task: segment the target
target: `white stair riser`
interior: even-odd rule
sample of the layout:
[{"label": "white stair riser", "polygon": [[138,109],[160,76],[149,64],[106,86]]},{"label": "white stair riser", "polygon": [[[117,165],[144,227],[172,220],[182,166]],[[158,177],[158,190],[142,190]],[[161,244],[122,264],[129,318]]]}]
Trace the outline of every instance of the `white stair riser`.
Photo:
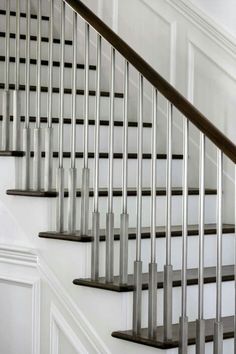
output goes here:
[{"label": "white stair riser", "polygon": [[[222,291],[222,316],[229,316],[234,314],[234,282],[233,281],[229,282],[223,282]],[[204,306],[204,312],[205,318],[214,318],[216,314],[215,292],[216,286],[215,284],[205,284],[204,289],[204,297],[205,301]],[[187,312],[189,321],[193,321],[197,319],[198,313],[198,304],[198,286],[188,286],[187,293]],[[178,323],[181,312],[181,287],[177,287],[173,289],[173,323]],[[142,327],[147,327],[148,307],[148,291],[142,291]],[[158,290],[158,307],[157,318],[158,325],[163,325],[163,290]],[[126,296],[128,305],[127,307],[128,317],[127,329],[132,328],[132,303],[133,293],[127,293],[122,296]]]},{"label": "white stair riser", "polygon": [[[48,72],[49,66],[41,65],[41,86],[48,86]],[[30,84],[35,86],[37,83],[37,65],[30,64]],[[65,87],[72,87],[72,68],[64,68],[65,78]],[[89,70],[89,86],[91,90],[95,90],[96,86],[96,70]],[[84,87],[84,82],[85,70],[77,68],[77,79],[78,87]],[[59,82],[60,68],[58,67],[53,67],[53,87],[59,87]],[[19,80],[20,84],[25,85],[25,74],[26,64],[20,64],[20,76]],[[10,69],[9,67],[10,73],[9,82],[13,84],[15,83],[15,63],[10,63]],[[0,66],[0,82],[4,82],[5,79],[4,74],[5,70],[5,63],[1,61]],[[106,90],[109,88],[104,86],[101,89]]]},{"label": "white stair riser", "polygon": [[[204,261],[205,267],[216,266],[216,249],[217,235],[206,235],[205,240],[205,254]],[[235,234],[225,234],[223,237],[223,265],[229,265],[234,264],[234,256],[233,247]],[[188,268],[198,268],[198,251],[198,246],[199,236],[188,236]],[[182,259],[182,237],[172,237],[172,264],[174,269],[181,269],[182,265],[181,263]],[[162,271],[165,264],[165,251],[166,243],[165,238],[157,238],[156,245],[157,257],[158,271]],[[150,250],[151,248],[150,239],[143,239],[141,244],[142,252],[143,272],[148,272],[148,265],[150,262]],[[129,252],[128,265],[129,273],[133,275],[133,269],[136,253],[136,240],[129,240],[128,247]],[[105,269],[106,249],[105,242],[100,242],[100,276],[105,276]],[[115,241],[114,262],[114,269],[115,275],[119,275],[119,265],[120,243]],[[90,262],[88,265],[88,270],[86,276],[90,278]],[[211,248],[211,252],[207,251]]]},{"label": "white stair riser", "polygon": [[[123,153],[123,127],[114,126],[114,153]],[[128,153],[137,153],[137,139],[138,129],[135,127],[128,127]],[[109,152],[109,126],[100,126],[100,152]],[[83,143],[84,135],[84,129],[83,125],[77,125],[76,130],[76,152],[83,152],[84,147]],[[151,153],[151,136],[152,130],[149,128],[144,128],[143,131],[143,153]],[[64,144],[63,148],[65,152],[69,152],[71,148],[71,124],[64,124]],[[52,132],[53,136],[53,150],[58,152],[58,140],[59,124],[53,124],[53,128]],[[89,152],[94,152],[95,148],[94,147],[94,126],[89,125]],[[46,150],[45,149],[45,132],[44,128],[47,124],[42,123],[41,142],[42,151]],[[31,133],[31,149],[34,150],[34,133],[35,123],[30,123]],[[164,145],[163,141],[157,140],[157,152],[161,154],[164,150]],[[24,123],[21,123],[20,128],[20,133],[19,137],[21,149],[22,149],[22,130],[24,127]],[[12,123],[10,123],[10,141],[12,141]],[[35,117],[35,111],[34,114]]]},{"label": "white stair riser", "polygon": [[[108,121],[110,115],[109,110],[109,97],[101,97],[101,112],[100,119],[107,119]],[[119,98],[115,98],[115,120],[123,120],[123,99]],[[71,117],[72,94],[64,94],[64,117]],[[76,113],[78,118],[83,118],[84,114],[84,95],[77,95],[76,101],[77,109]],[[53,93],[53,106],[52,113],[54,117],[58,117],[60,113],[59,110],[60,95],[57,93]],[[47,100],[48,94],[43,92],[41,95],[41,116],[47,116]],[[36,92],[30,92],[30,115],[36,115]],[[95,97],[90,95],[89,100],[89,118],[94,119],[95,115]],[[23,115],[25,114],[25,92],[20,91],[20,102],[23,102],[20,106],[20,114]],[[12,114],[12,103],[10,106],[10,114]]]},{"label": "white stair riser", "polygon": [[[157,174],[156,183],[157,187],[166,188],[166,160],[157,160]],[[99,159],[100,178],[99,183],[100,188],[107,188],[108,184],[108,171],[109,163],[108,159]],[[137,159],[128,159],[128,187],[136,188],[137,184],[137,174],[133,172],[137,170]],[[122,159],[114,159],[114,180],[113,184],[114,188],[122,188],[122,180],[121,176],[122,166]],[[182,183],[181,177],[182,175],[182,162],[177,160],[173,160],[173,168],[176,172],[173,178],[172,183],[172,187],[181,187]],[[151,160],[143,160],[143,181],[142,183],[143,187],[151,187]],[[77,187],[80,188],[81,186],[83,163],[83,159],[81,158],[76,159],[77,177]],[[94,183],[94,158],[89,159],[90,177],[90,187],[93,187]],[[68,171],[71,163],[69,158],[64,158],[65,178],[65,186],[68,186]],[[55,172],[58,167],[58,158],[53,158],[53,188],[56,188],[56,177]],[[43,188],[44,180],[44,168],[45,160],[43,157],[42,161],[41,176],[41,185]],[[35,159],[31,158],[31,170],[33,175],[34,165],[34,160]],[[19,158],[19,166],[23,160],[22,158]],[[19,167],[19,173],[21,173],[21,167]],[[33,185],[33,178],[32,180],[32,187]]]}]

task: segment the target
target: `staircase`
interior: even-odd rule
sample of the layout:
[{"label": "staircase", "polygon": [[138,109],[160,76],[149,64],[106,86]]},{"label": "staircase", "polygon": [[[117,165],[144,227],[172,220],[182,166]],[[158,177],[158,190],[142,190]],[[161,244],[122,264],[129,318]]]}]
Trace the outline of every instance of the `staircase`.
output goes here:
[{"label": "staircase", "polygon": [[[80,0],[18,1],[13,3],[9,0],[0,5],[0,85],[2,98],[1,129],[1,145],[2,167],[7,158],[15,159],[15,186],[8,185],[7,195],[16,207],[24,206],[20,216],[26,220],[32,207],[37,209],[38,216],[33,211],[28,232],[38,231],[40,248],[53,249],[52,243],[65,242],[65,266],[75,271],[73,264],[77,252],[84,262],[75,279],[68,279],[86,295],[86,288],[94,290],[90,295],[96,305],[104,293],[108,303],[112,301],[116,315],[121,316],[115,309],[118,298],[112,295],[125,296],[132,302],[132,310],[126,314],[130,328],[109,328],[111,335],[117,339],[140,344],[140,354],[145,346],[153,347],[159,352],[188,354],[196,349],[196,353],[236,353],[234,309],[235,299],[234,283],[235,275],[234,248],[235,228],[234,211],[235,185],[228,193],[224,193],[226,171],[229,165],[234,168],[236,161],[236,146],[91,11]],[[212,146],[216,155],[214,176],[210,185],[205,181],[209,170],[207,155]],[[199,152],[194,161],[190,151],[192,126],[199,137]],[[174,123],[178,120],[182,124],[180,136],[175,137]],[[124,70],[121,74],[117,68],[117,61],[122,62]],[[195,175],[199,176],[197,184],[189,184]],[[229,346],[225,347],[225,339],[231,339]],[[164,119],[159,114],[160,106],[164,112]],[[98,312],[96,322],[103,321]]]}]

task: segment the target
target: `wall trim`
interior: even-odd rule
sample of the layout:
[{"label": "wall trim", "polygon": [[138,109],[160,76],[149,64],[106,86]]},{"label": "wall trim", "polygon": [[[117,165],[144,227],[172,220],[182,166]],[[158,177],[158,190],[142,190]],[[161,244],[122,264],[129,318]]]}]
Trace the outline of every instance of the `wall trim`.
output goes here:
[{"label": "wall trim", "polygon": [[32,330],[31,335],[32,351],[31,349],[32,354],[40,354],[40,281],[39,277],[12,277],[8,275],[2,274],[0,274],[0,281],[6,282],[9,283],[13,283],[31,288],[32,292],[31,299],[32,297]]},{"label": "wall trim", "polygon": [[50,317],[50,338],[51,342],[50,347],[50,354],[59,354],[59,346],[60,330],[62,331],[76,351],[76,352],[85,354],[89,354],[89,353],[83,345],[73,330],[69,325],[57,307],[52,302],[51,306]]},{"label": "wall trim", "polygon": [[198,8],[192,3],[188,0],[166,0],[168,4],[179,12],[183,15],[209,37],[226,50],[232,55],[236,57],[236,38],[227,31],[221,26],[208,16],[200,9]]},{"label": "wall trim", "polygon": [[[28,282],[29,284],[33,283],[32,303],[34,307],[33,316],[33,320],[35,324],[35,346],[33,354],[40,354],[39,348],[40,338],[37,341],[37,337],[39,329],[37,328],[36,323],[40,323],[39,319],[40,309],[40,280],[41,278],[45,279],[55,295],[74,322],[96,353],[103,354],[111,354],[110,350],[109,350],[98,335],[96,331],[92,326],[78,307],[61,284],[42,257],[38,254],[36,250],[15,246],[0,244],[0,262],[8,263],[10,265],[19,265],[19,266],[35,268],[39,273],[39,277],[15,278],[22,282]],[[9,277],[2,273],[2,277],[8,278]]]}]

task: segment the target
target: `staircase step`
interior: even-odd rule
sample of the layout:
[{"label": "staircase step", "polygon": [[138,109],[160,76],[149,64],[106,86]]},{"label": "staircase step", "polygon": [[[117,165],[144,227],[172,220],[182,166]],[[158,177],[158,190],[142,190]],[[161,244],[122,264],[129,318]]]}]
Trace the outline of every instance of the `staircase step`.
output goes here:
[{"label": "staircase step", "polygon": [[[110,123],[109,120],[100,120],[99,124],[101,125],[99,126],[109,126]],[[139,123],[130,121],[129,123],[128,121],[128,127],[138,127],[138,124]],[[121,121],[114,121],[114,126],[121,127],[123,127],[123,122]],[[152,127],[152,123],[144,122],[143,125],[144,128],[150,128]],[[82,119],[76,119],[76,124],[80,125],[84,125],[84,120]],[[30,123],[35,123],[36,121],[36,117],[31,115],[29,119]],[[64,118],[63,123],[66,124],[71,124],[71,118]],[[59,123],[59,118],[55,118],[57,117],[53,118],[52,119],[52,123],[57,124]],[[47,123],[47,117],[41,117],[40,122],[43,123]],[[95,124],[95,120],[90,119],[89,121],[89,125],[94,126]],[[21,116],[20,119],[21,122],[25,122],[25,116]],[[1,114],[0,116],[0,121],[4,120],[3,119],[3,117]],[[10,119],[10,121],[13,121],[13,117],[11,114]]]},{"label": "staircase step", "polygon": [[[110,97],[110,92],[105,91],[101,91],[100,94],[101,97]],[[72,94],[72,89],[68,88],[64,88],[64,94]],[[84,92],[86,92],[82,89],[77,89],[76,92],[77,95],[84,95]],[[35,92],[37,91],[37,87],[35,85],[31,85],[30,87],[30,91]],[[41,86],[41,92],[43,92],[47,93],[48,91],[48,87],[44,86]],[[59,93],[60,91],[61,90],[57,87],[52,88],[52,90],[53,93]],[[115,93],[115,97],[118,98],[123,98],[123,93]],[[94,96],[96,95],[96,91],[92,90],[90,90],[89,93],[90,96]],[[14,90],[15,88],[15,84],[9,84],[9,90]],[[19,90],[21,91],[25,91],[25,85],[19,85]],[[0,89],[5,89],[5,85],[4,83],[0,83]]]},{"label": "staircase step", "polygon": [[[155,338],[149,338],[147,328],[143,328],[140,335],[134,335],[132,330],[124,331],[117,331],[112,333],[113,337],[153,347],[161,349],[166,349],[177,348],[179,345],[179,324],[173,324],[173,339],[170,341],[165,341],[163,334],[163,326],[158,326],[156,336]],[[224,339],[229,339],[234,337],[234,316],[231,316],[222,318],[224,331],[223,335]],[[205,342],[212,342],[214,333],[214,319],[207,319],[206,323]],[[192,322],[189,322],[188,335],[188,344],[192,345],[196,344],[196,321]]]},{"label": "staircase step", "polygon": [[[24,156],[24,152],[22,151],[0,151],[0,156],[15,156],[20,157]],[[109,157],[109,153],[104,152],[100,152],[102,153],[99,153],[99,158],[102,159],[108,159]],[[121,159],[123,158],[123,154],[121,153],[114,153],[113,156],[114,159]],[[137,153],[129,153],[128,155],[128,159],[137,159]],[[179,154],[173,154],[171,159],[183,159],[183,155]],[[157,154],[157,159],[159,159],[163,160],[167,158],[167,154]],[[142,158],[145,159],[151,159],[151,154],[145,153],[143,153]],[[63,158],[69,158],[71,157],[71,153],[69,152],[64,152],[63,154]],[[83,152],[76,152],[76,158],[83,158],[84,155]],[[59,154],[58,152],[54,151],[53,154],[53,158],[58,158]],[[87,154],[89,158],[94,158],[94,154],[95,153],[91,152]],[[45,153],[43,150],[41,153],[41,157],[45,159]],[[33,156],[34,158],[34,153],[32,150],[30,154],[32,158]]]},{"label": "staircase step", "polygon": [[[92,242],[91,231],[89,231],[89,235],[85,236],[81,235],[79,231],[72,234],[67,232],[60,232],[62,233],[55,232],[40,232],[38,237],[45,238],[54,239],[67,241],[78,242]],[[204,234],[207,235],[213,235],[217,232],[215,224],[206,224]],[[188,236],[195,236],[199,234],[199,225],[188,225]],[[182,226],[172,226],[172,234],[171,232],[172,237],[178,237],[182,236]],[[235,228],[233,224],[223,224],[223,233],[226,234],[234,233]],[[164,238],[166,235],[166,228],[162,226],[156,228],[156,238]],[[147,228],[142,228],[142,233],[141,235],[142,239],[150,239],[150,227],[145,227]],[[129,234],[128,236],[129,240],[136,240],[136,228],[129,228]],[[114,240],[120,240],[120,229],[114,229]],[[105,230],[100,230],[100,241],[105,241]]]},{"label": "staircase step", "polygon": [[[42,15],[44,16],[41,16],[41,20],[44,21],[49,21],[49,18],[50,17]],[[0,9],[0,15],[6,15],[6,10],[4,9]],[[36,14],[31,14],[30,17],[32,19],[37,19],[38,17],[38,15]],[[20,17],[22,18],[26,18],[26,13],[22,12],[20,12]],[[10,16],[15,17],[16,17],[16,12],[14,11],[10,11]]]},{"label": "staircase step", "polygon": [[[53,43],[56,44],[60,44],[61,40],[58,38],[53,38]],[[47,43],[49,42],[49,38],[47,37],[41,37],[41,42],[45,42]],[[36,41],[38,40],[37,36],[31,35],[30,38],[31,41]],[[72,45],[72,40],[65,40],[64,44],[67,45]],[[4,38],[6,37],[6,33],[1,31],[0,34],[0,38]],[[26,40],[26,35],[24,34],[20,34],[20,39],[22,40]],[[14,39],[16,38],[16,34],[14,33],[10,33],[10,38]]]},{"label": "staircase step", "polygon": [[[105,277],[100,277],[98,281],[94,281],[90,279],[76,279],[72,282],[77,285],[107,290],[118,292],[127,292],[134,291],[134,277],[131,273],[128,277],[128,284],[120,284],[120,280],[119,276],[115,276],[113,283],[106,283]],[[228,265],[222,267],[222,281],[234,281],[234,265]],[[204,283],[216,283],[216,267],[207,267],[204,271]],[[196,268],[194,269],[188,269],[187,274],[187,285],[198,285],[198,269]],[[181,287],[181,270],[174,270],[173,275],[173,287]],[[157,281],[157,288],[162,289],[164,285],[164,272],[158,272]],[[149,273],[142,273],[142,289],[147,291],[148,287],[148,283]]]},{"label": "staircase step", "polygon": [[[49,64],[48,60],[41,60],[41,66],[48,66]],[[65,68],[72,68],[72,63],[70,62],[65,62],[64,65]],[[32,59],[31,57],[30,61],[30,65],[37,65],[37,59]],[[55,61],[54,59],[53,63],[53,67],[60,67],[60,61]],[[9,61],[10,63],[14,63],[16,62],[16,58],[14,56],[10,56]],[[86,65],[82,64],[77,64],[77,69],[84,69]],[[26,58],[22,57],[20,59],[20,63],[23,64],[27,63],[26,62]],[[5,62],[6,59],[5,56],[0,56],[0,62]],[[89,69],[92,70],[96,70],[96,66],[94,65],[89,65]]]},{"label": "staircase step", "polygon": [[[6,191],[8,195],[24,196],[33,197],[44,197],[55,198],[58,194],[56,190],[47,191],[41,190],[28,190],[14,189],[10,189]],[[156,188],[156,196],[166,196],[166,188]],[[178,196],[182,195],[182,188],[176,188],[172,188],[172,196]],[[188,188],[188,195],[199,195],[199,188]],[[129,188],[127,192],[127,196],[137,196],[137,188]],[[122,197],[122,189],[114,188],[113,191],[113,197]],[[99,197],[108,197],[108,190],[102,187],[99,191]],[[207,188],[205,191],[205,195],[217,195],[217,189],[211,189]],[[142,196],[151,196],[151,188],[142,188]],[[79,188],[76,193],[76,197],[81,197],[81,191]],[[93,197],[94,193],[91,189],[88,196]],[[64,195],[66,197],[68,197],[68,190],[65,190]]]}]

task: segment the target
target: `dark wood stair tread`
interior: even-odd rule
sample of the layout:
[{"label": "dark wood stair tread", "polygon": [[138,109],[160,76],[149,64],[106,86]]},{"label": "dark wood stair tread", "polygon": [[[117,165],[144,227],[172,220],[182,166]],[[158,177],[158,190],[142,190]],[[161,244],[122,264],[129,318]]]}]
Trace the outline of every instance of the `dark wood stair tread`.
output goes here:
[{"label": "dark wood stair tread", "polygon": [[[100,91],[100,96],[103,97],[110,97],[110,92],[106,91]],[[72,94],[72,89],[70,88],[64,88],[64,94]],[[41,86],[41,90],[39,91],[47,93],[48,91],[48,87],[46,86]],[[76,92],[77,95],[84,95],[84,90],[82,89],[77,89]],[[30,85],[30,91],[35,92],[37,91],[37,87],[34,85]],[[53,93],[59,93],[60,91],[59,87],[53,87],[52,90]],[[123,93],[115,93],[115,97],[118,98],[123,98]],[[96,95],[96,91],[92,90],[89,90],[89,94],[90,96],[94,96]],[[9,90],[14,90],[15,88],[15,84],[9,84]],[[19,90],[21,91],[25,91],[25,85],[19,85]],[[4,83],[0,83],[0,89],[5,89],[5,85]]]},{"label": "dark wood stair tread", "polygon": [[[103,126],[109,126],[110,123],[109,120],[100,120],[100,125]],[[138,123],[136,122],[129,121],[128,124],[129,127],[138,127]],[[114,126],[121,127],[123,127],[123,122],[121,121],[114,121]],[[144,122],[143,125],[144,128],[150,128],[152,127],[152,123]],[[66,124],[71,124],[71,118],[64,118],[63,123]],[[76,119],[76,124],[81,125],[85,124],[84,123],[84,120],[82,119]],[[36,121],[36,117],[34,116],[30,116],[29,120],[31,123],[35,123]],[[58,124],[59,122],[59,118],[52,118],[52,123],[54,124]],[[47,123],[47,117],[41,117],[40,121],[42,122],[40,123]],[[91,119],[89,119],[89,125],[95,125],[95,120]],[[22,121],[20,122],[25,122],[25,116],[21,116],[20,120]],[[0,115],[0,121],[2,121],[3,117],[4,116]],[[10,116],[10,121],[13,121],[13,116]]]},{"label": "dark wood stair tread", "polygon": [[[124,331],[116,331],[112,333],[113,337],[145,345],[161,349],[168,349],[175,348],[179,346],[179,324],[173,324],[173,337],[172,341],[164,341],[163,334],[163,326],[157,326],[157,333],[154,339],[149,338],[147,329],[145,328],[141,330],[141,334],[137,336],[134,335],[132,330]],[[223,339],[229,339],[234,337],[234,316],[231,316],[222,318],[224,331]],[[214,326],[214,319],[207,319],[206,321],[205,342],[213,342]],[[196,344],[196,321],[193,322],[189,322],[188,339],[188,344],[192,345]]]},{"label": "dark wood stair tread", "polygon": [[[41,42],[45,42],[48,43],[50,38],[42,36],[41,38]],[[60,44],[61,40],[58,38],[53,38],[53,43],[56,44]],[[34,35],[30,35],[30,40],[33,41],[37,41],[38,37]],[[65,40],[64,44],[66,45],[70,45],[70,47],[73,43],[72,40]],[[0,33],[0,38],[4,38],[6,37],[6,33],[2,31]],[[22,40],[26,40],[26,35],[24,34],[20,34],[20,39]],[[10,37],[11,39],[15,39],[16,38],[16,34],[14,33],[10,33]]]},{"label": "dark wood stair tread", "polygon": [[[15,156],[20,157],[24,156],[24,152],[22,151],[0,151],[0,156]],[[104,159],[108,159],[109,155],[109,153],[104,152],[100,152],[99,154],[99,158]],[[123,157],[123,153],[114,153],[113,156],[114,159],[122,159]],[[129,153],[128,155],[128,159],[137,159],[137,153]],[[183,155],[179,154],[173,154],[171,159],[183,159]],[[157,154],[157,159],[161,159],[162,160],[167,158],[167,154]],[[149,153],[143,153],[142,158],[145,159],[151,159],[151,154]],[[63,158],[69,158],[71,157],[71,153],[69,152],[64,152],[63,154]],[[81,152],[76,152],[76,158],[83,158],[84,154]],[[52,158],[57,158],[59,157],[59,153],[55,151],[54,151],[52,156],[54,157]],[[90,158],[94,158],[94,153],[89,151],[88,156]],[[43,150],[41,153],[41,157],[45,159],[45,153]],[[34,152],[32,150],[29,156],[33,157],[34,156]]]},{"label": "dark wood stair tread", "polygon": [[[41,20],[44,21],[49,21],[49,18],[50,17],[42,15],[44,16],[41,16]],[[30,18],[33,19],[37,19],[38,17],[38,15],[36,14],[30,14]],[[0,9],[0,15],[6,15],[6,10],[4,9]],[[26,18],[26,16],[27,16],[25,12],[20,12],[20,17],[22,18]],[[11,9],[10,14],[10,16],[16,17],[16,11],[12,11]]]},{"label": "dark wood stair tread", "polygon": [[[115,276],[113,283],[106,283],[105,277],[100,277],[98,281],[94,281],[90,279],[76,279],[72,282],[77,285],[95,288],[113,291],[118,292],[129,292],[134,290],[134,278],[131,273],[128,277],[128,284],[120,284],[119,276]],[[222,267],[222,281],[234,281],[234,265],[228,265]],[[204,283],[215,283],[216,279],[216,267],[206,267],[204,271]],[[188,269],[187,274],[187,285],[198,285],[198,269],[196,268],[194,269]],[[173,287],[181,287],[181,270],[174,270],[173,275]],[[157,288],[162,290],[164,283],[164,276],[163,272],[158,272]],[[142,273],[142,289],[147,291],[148,287],[148,273]]]},{"label": "dark wood stair tread", "polygon": [[[91,230],[87,236],[80,235],[79,231],[72,234],[67,232],[61,232],[61,233],[50,231],[45,232],[40,232],[38,237],[44,238],[62,240],[66,241],[79,242],[92,242]],[[216,224],[205,224],[205,235],[212,235],[216,234]],[[194,236],[198,235],[199,231],[199,225],[188,225],[188,236]],[[172,237],[182,237],[182,226],[172,226],[172,234],[171,232]],[[166,235],[166,231],[165,227],[161,226],[156,227],[156,238],[164,238]],[[223,233],[226,234],[234,233],[235,228],[233,224],[223,224]],[[141,235],[142,239],[150,239],[150,227],[143,227]],[[136,240],[136,228],[129,228],[129,234],[128,236],[129,240]],[[120,229],[114,229],[114,240],[119,241],[120,239]],[[105,241],[105,230],[100,230],[100,241]]]},{"label": "dark wood stair tread", "polygon": [[[43,60],[42,58],[41,62],[41,66],[48,66],[49,64],[48,60]],[[37,65],[37,59],[30,58],[30,65]],[[65,68],[72,68],[72,62],[65,62],[64,65]],[[11,63],[15,63],[16,62],[16,58],[14,56],[10,56],[9,58],[9,62]],[[26,62],[26,58],[21,56],[19,60],[20,64],[25,64]],[[60,67],[60,61],[57,61],[53,60],[53,67]],[[77,65],[77,69],[84,69],[86,65],[78,63]],[[0,55],[0,62],[5,62],[6,59],[5,56]],[[96,65],[89,65],[89,69],[94,71],[95,69],[96,71]]]},{"label": "dark wood stair tread", "polygon": [[[31,197],[44,197],[55,198],[58,194],[56,190],[47,191],[41,190],[37,191],[33,190],[10,189],[6,191],[8,195],[26,196]],[[182,188],[176,188],[172,188],[172,196],[182,196]],[[156,196],[166,196],[166,188],[156,188]],[[113,188],[113,197],[122,197],[122,189],[118,188]],[[101,188],[99,191],[99,197],[108,197],[108,190],[105,188]],[[127,195],[130,196],[137,196],[137,188],[128,188]],[[199,195],[199,188],[189,188],[188,195]],[[151,188],[142,188],[142,196],[151,196]],[[216,195],[217,193],[216,189],[211,189],[207,188],[204,193],[207,195]],[[76,197],[81,197],[81,191],[79,188],[76,193]],[[91,189],[88,196],[93,197],[94,193]],[[66,197],[68,197],[68,190],[65,190],[64,195]]]}]

